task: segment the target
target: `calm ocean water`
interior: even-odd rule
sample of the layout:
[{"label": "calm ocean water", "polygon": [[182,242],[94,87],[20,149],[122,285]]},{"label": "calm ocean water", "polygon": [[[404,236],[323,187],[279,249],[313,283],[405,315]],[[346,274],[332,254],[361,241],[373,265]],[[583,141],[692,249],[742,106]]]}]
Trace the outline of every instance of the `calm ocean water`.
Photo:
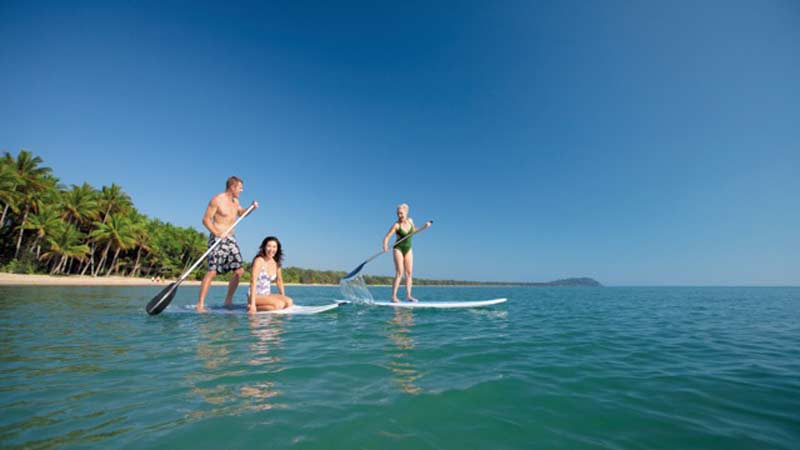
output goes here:
[{"label": "calm ocean water", "polygon": [[[174,306],[158,317],[147,317],[142,308],[159,288],[118,288],[0,287],[0,448],[103,448],[492,449],[800,449],[800,288],[416,288],[416,295],[426,300],[474,300],[508,296],[507,304],[483,309],[416,312],[352,305],[319,315],[290,317],[176,313]],[[288,292],[299,304],[323,304],[340,297],[337,288],[289,287]],[[197,287],[181,287],[173,306],[194,303]],[[221,303],[224,287],[214,287],[208,302]],[[387,296],[388,288],[376,288],[376,298]]]}]

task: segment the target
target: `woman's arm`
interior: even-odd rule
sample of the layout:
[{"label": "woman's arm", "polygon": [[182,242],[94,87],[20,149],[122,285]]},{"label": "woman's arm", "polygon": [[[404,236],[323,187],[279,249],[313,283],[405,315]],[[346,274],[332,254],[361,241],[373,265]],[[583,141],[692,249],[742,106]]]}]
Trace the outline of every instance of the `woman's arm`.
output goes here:
[{"label": "woman's arm", "polygon": [[282,272],[280,267],[278,267],[277,270],[277,279],[276,284],[277,284],[280,295],[286,296],[285,295],[284,285],[283,283],[282,276]]},{"label": "woman's arm", "polygon": [[251,271],[250,284],[250,289],[248,299],[248,312],[256,312],[256,306],[255,299],[256,291],[257,275],[260,271],[263,261],[260,257],[255,259],[252,265]]},{"label": "woman's arm", "polygon": [[383,240],[383,250],[384,252],[388,251],[388,243],[390,238],[393,233],[395,233],[398,225],[397,223],[394,223],[388,232],[385,236]]}]

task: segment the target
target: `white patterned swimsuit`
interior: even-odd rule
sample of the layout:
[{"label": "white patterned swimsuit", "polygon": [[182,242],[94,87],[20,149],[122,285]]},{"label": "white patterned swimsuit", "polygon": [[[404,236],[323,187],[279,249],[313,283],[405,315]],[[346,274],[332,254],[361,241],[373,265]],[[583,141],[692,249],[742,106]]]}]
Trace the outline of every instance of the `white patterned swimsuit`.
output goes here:
[{"label": "white patterned swimsuit", "polygon": [[256,279],[256,295],[267,295],[271,293],[271,285],[276,279],[277,274],[270,277],[263,268],[259,273]]}]

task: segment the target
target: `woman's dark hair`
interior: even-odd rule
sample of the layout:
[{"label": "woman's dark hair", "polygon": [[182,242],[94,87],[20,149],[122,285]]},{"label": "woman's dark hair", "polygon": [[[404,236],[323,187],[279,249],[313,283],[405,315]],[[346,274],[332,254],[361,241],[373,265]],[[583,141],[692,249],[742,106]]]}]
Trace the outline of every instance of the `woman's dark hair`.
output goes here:
[{"label": "woman's dark hair", "polygon": [[264,239],[259,247],[259,250],[256,258],[259,257],[266,259],[266,248],[269,241],[275,241],[277,245],[277,251],[274,257],[274,259],[278,267],[282,266],[283,257],[282,248],[281,244],[277,237],[273,236],[269,236]]}]

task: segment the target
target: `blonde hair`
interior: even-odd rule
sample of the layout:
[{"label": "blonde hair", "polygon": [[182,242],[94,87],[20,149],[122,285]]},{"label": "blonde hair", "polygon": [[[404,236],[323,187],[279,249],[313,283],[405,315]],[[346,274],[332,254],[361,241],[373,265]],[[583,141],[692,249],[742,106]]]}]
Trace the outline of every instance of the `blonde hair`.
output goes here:
[{"label": "blonde hair", "polygon": [[409,208],[408,204],[404,203],[400,203],[402,204],[397,205],[397,209],[404,209],[408,214]]}]

